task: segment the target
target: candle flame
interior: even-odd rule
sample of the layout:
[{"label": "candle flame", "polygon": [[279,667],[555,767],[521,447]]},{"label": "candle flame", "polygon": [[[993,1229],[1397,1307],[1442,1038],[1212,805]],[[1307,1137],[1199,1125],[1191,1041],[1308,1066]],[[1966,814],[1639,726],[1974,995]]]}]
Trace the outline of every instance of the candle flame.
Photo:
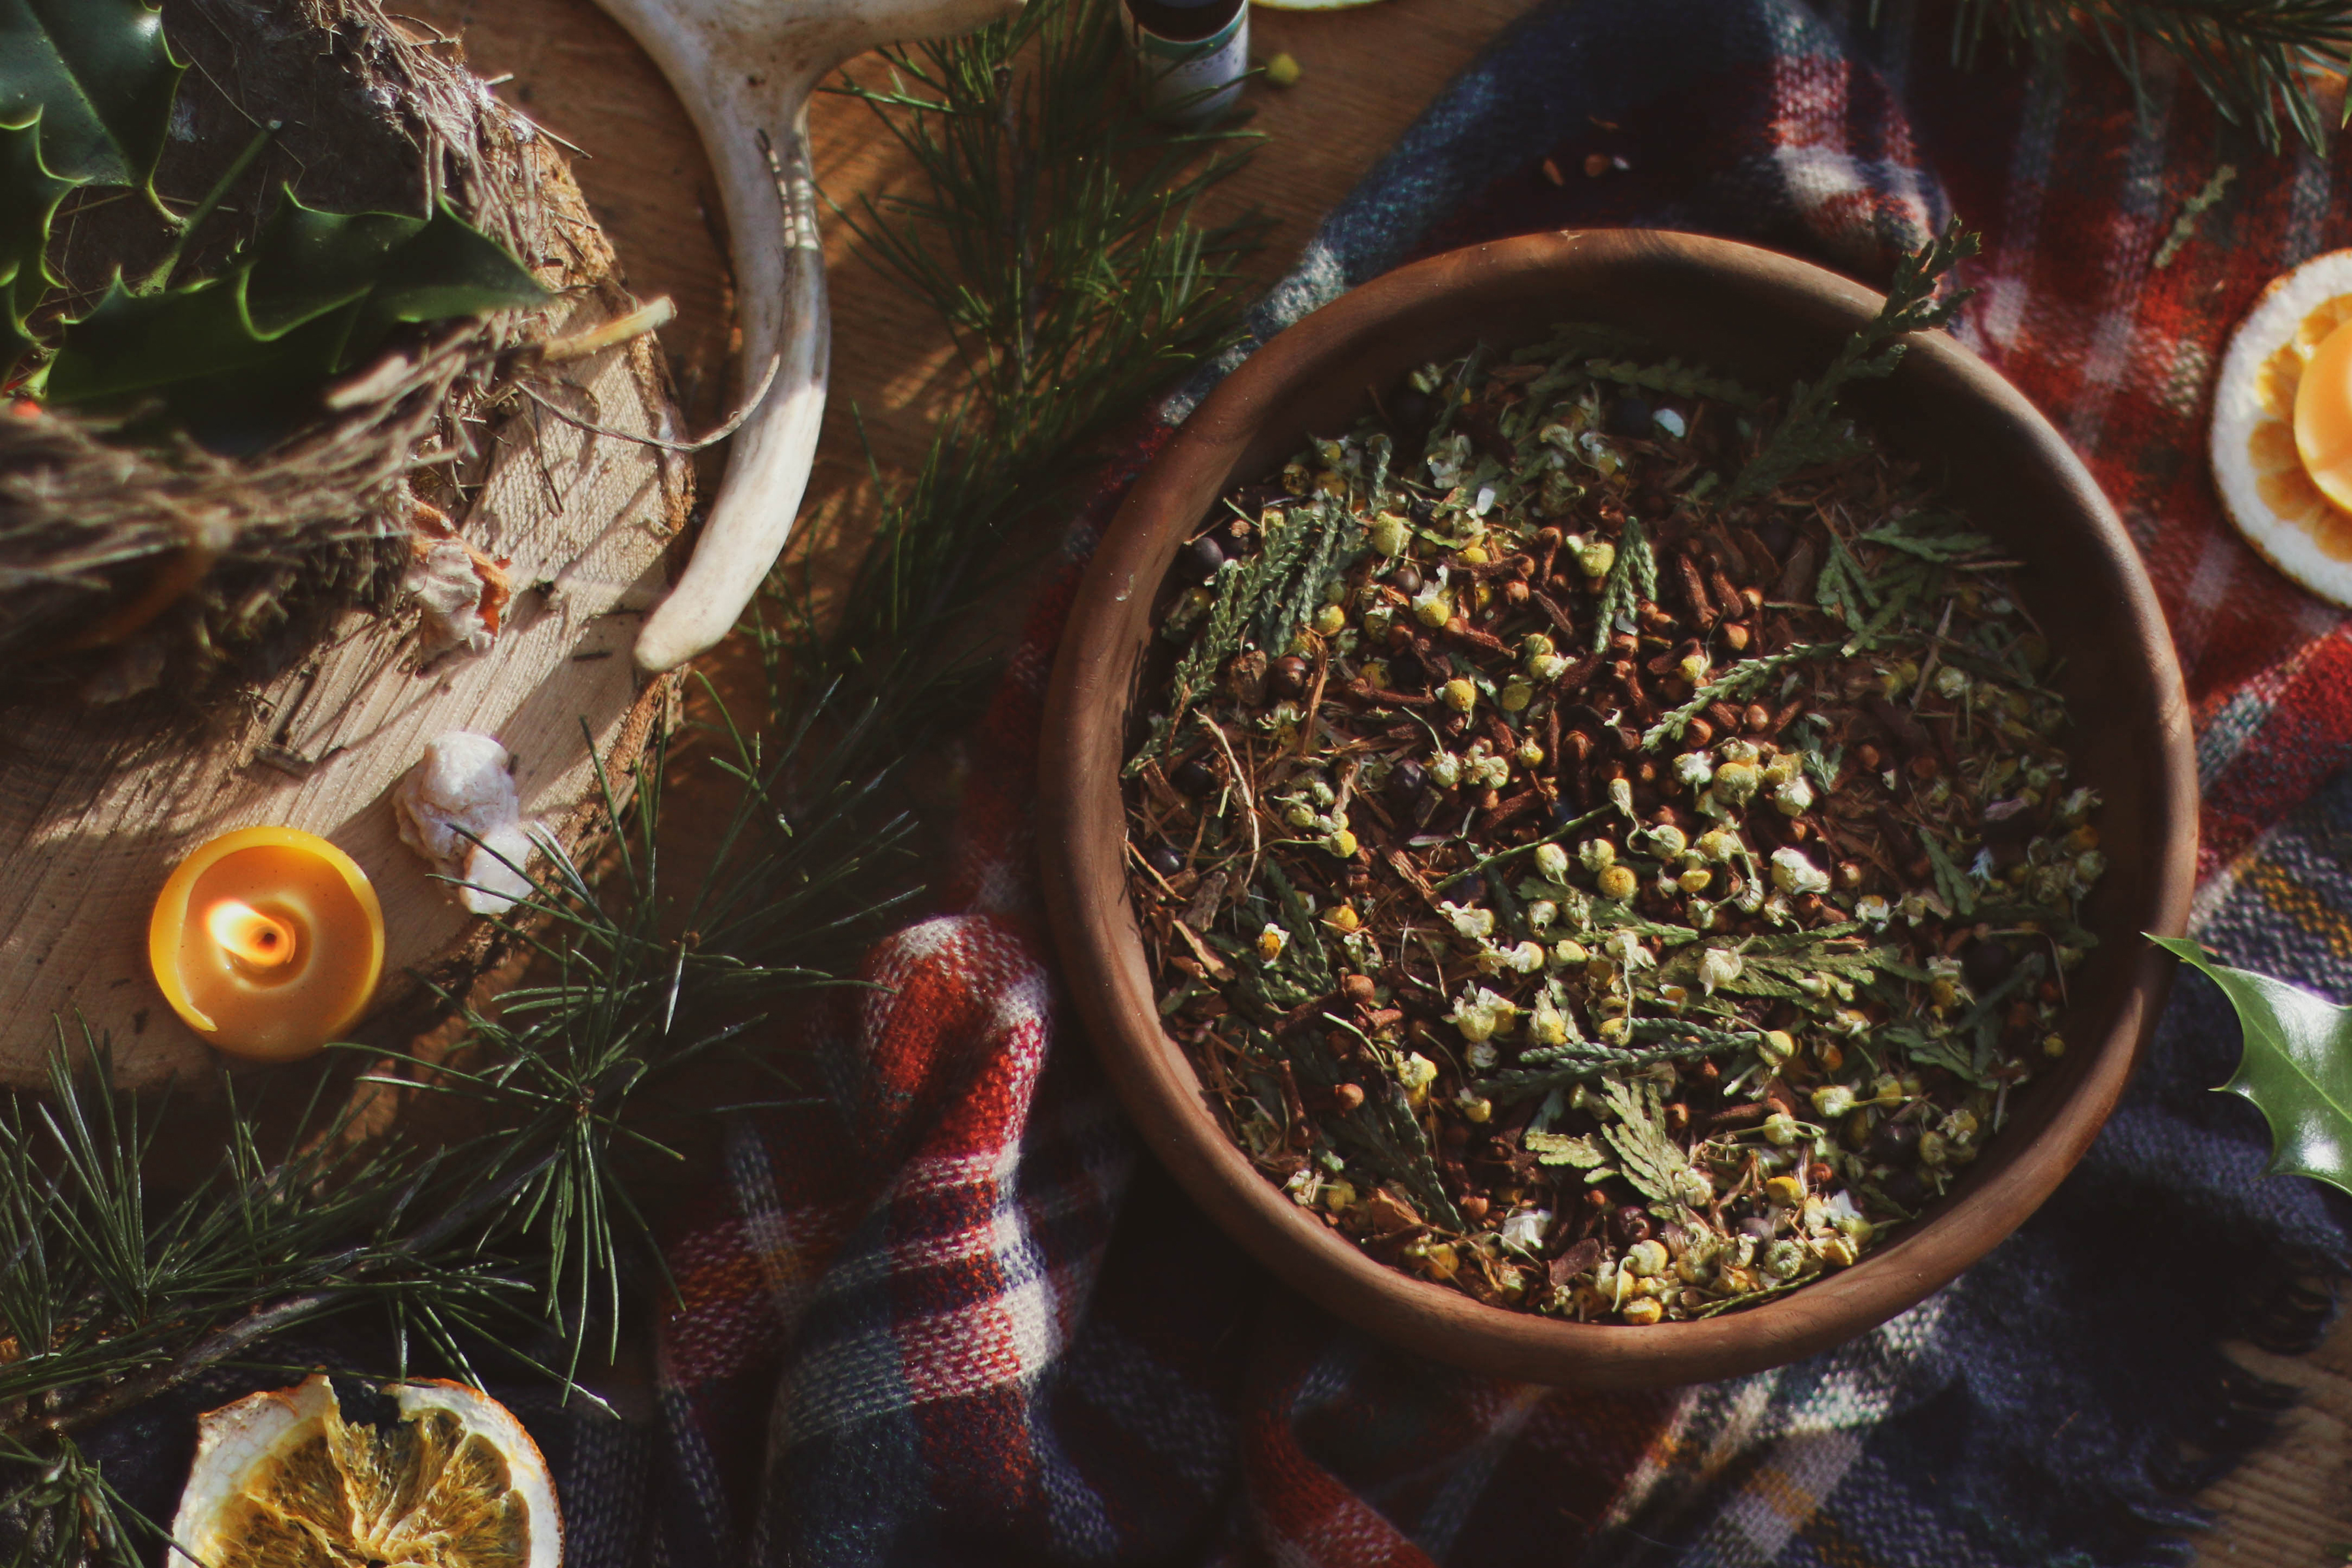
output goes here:
[{"label": "candle flame", "polygon": [[214,905],[205,917],[206,929],[214,941],[235,961],[251,969],[271,969],[283,965],[294,957],[296,947],[294,929],[285,921],[272,918],[241,901],[230,898]]}]

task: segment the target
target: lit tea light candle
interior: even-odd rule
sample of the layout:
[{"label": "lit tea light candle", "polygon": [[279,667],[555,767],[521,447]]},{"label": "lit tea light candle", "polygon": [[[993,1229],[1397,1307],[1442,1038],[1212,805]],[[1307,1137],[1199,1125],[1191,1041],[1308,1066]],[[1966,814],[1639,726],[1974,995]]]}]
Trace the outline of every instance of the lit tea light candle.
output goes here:
[{"label": "lit tea light candle", "polygon": [[150,961],[158,984],[175,1013],[204,1038],[226,1053],[257,1059],[285,1060],[310,1054],[355,1024],[376,988],[383,961],[382,909],[367,877],[349,856],[324,838],[298,829],[263,826],[230,833],[201,846],[175,868],[153,908],[149,934]]}]

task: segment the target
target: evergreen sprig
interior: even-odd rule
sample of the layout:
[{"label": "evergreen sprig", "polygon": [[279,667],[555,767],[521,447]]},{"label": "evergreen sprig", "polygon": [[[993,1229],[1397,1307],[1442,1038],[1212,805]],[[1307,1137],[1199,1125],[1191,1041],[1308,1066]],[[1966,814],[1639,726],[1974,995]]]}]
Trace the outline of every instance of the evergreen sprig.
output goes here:
[{"label": "evergreen sprig", "polygon": [[[1256,216],[1202,226],[1192,216],[1202,195],[1237,169],[1255,136],[1229,132],[1171,132],[1135,111],[1110,0],[1055,0],[962,39],[884,50],[891,79],[887,89],[846,79],[835,90],[867,104],[920,174],[916,193],[861,198],[850,224],[866,257],[934,310],[952,332],[968,375],[999,438],[1013,437],[1030,461],[1045,449],[1082,446],[1130,416],[1139,403],[1230,338],[1237,320],[1234,271],[1266,227]],[[1013,68],[1033,49],[1034,69]]]},{"label": "evergreen sprig", "polygon": [[1642,736],[1643,749],[1655,751],[1663,744],[1680,738],[1691,721],[1713,703],[1743,698],[1759,689],[1769,678],[1798,664],[1835,651],[1835,644],[1802,644],[1771,654],[1740,661],[1696,689],[1691,699],[1669,712]]},{"label": "evergreen sprig", "polygon": [[1879,312],[1848,338],[1836,357],[1817,380],[1794,385],[1785,412],[1733,482],[1725,498],[1726,504],[1768,496],[1800,468],[1852,456],[1858,448],[1837,417],[1837,397],[1852,382],[1889,376],[1903,359],[1907,334],[1942,327],[1973,291],[1957,289],[1938,292],[1939,285],[1959,261],[1979,254],[1980,238],[1964,231],[1956,216],[1942,235],[1898,262]]},{"label": "evergreen sprig", "polygon": [[1580,1040],[1522,1053],[1517,1066],[1495,1072],[1476,1083],[1476,1093],[1507,1104],[1595,1080],[1603,1075],[1633,1073],[1656,1065],[1695,1059],[1733,1049],[1753,1047],[1755,1033],[1712,1030],[1675,1020],[1641,1019],[1633,1026],[1637,1043],[1620,1046]]},{"label": "evergreen sprig", "polygon": [[1594,652],[1603,651],[1622,624],[1630,626],[1636,607],[1642,601],[1655,601],[1657,582],[1655,555],[1637,518],[1628,517],[1615,546],[1615,554],[1604,581],[1595,618]]},{"label": "evergreen sprig", "polygon": [[1664,1126],[1662,1096],[1658,1084],[1647,1077],[1628,1082],[1612,1077],[1601,1080],[1601,1097],[1617,1119],[1602,1127],[1602,1136],[1619,1155],[1621,1171],[1628,1182],[1657,1208],[1672,1210],[1686,1201],[1682,1182],[1691,1169],[1687,1156]]},{"label": "evergreen sprig", "polygon": [[1685,365],[1671,356],[1661,363],[1644,363],[1633,361],[1588,360],[1583,370],[1595,379],[1665,394],[1690,401],[1710,399],[1741,410],[1754,409],[1763,402],[1759,395],[1736,381],[1714,374],[1703,365]]},{"label": "evergreen sprig", "polygon": [[1952,16],[1954,60],[1971,66],[1988,39],[2025,46],[2045,58],[2083,37],[2093,38],[2128,79],[2143,121],[2151,107],[2140,59],[2143,45],[2152,46],[2177,59],[2226,121],[2251,129],[2266,151],[2278,151],[2287,125],[2314,151],[2326,152],[2326,132],[2311,84],[2352,67],[2352,6],[2336,0],[1960,0]]},{"label": "evergreen sprig", "polygon": [[[984,608],[1027,553],[1004,547],[1068,499],[1105,442],[1158,391],[1233,340],[1241,324],[1237,269],[1265,229],[1255,216],[1204,226],[1192,217],[1201,196],[1237,171],[1255,137],[1240,132],[1171,132],[1143,118],[1127,88],[1114,0],[1048,0],[963,38],[884,50],[887,86],[846,79],[832,89],[866,104],[919,171],[914,187],[844,211],[863,257],[936,314],[954,341],[968,390],[940,426],[912,485],[885,491],[880,526],[846,605],[821,626],[810,582],[793,584],[772,651],[803,679],[838,677],[855,689],[903,691],[930,723],[952,721],[988,679],[990,661],[944,651],[983,645],[941,634]],[[1235,584],[1227,610],[1237,616],[1257,602],[1248,584]]]},{"label": "evergreen sprig", "polygon": [[1164,724],[1130,757],[1125,770],[1129,777],[1175,742],[1185,717],[1198,700],[1213,689],[1227,661],[1251,645],[1272,654],[1287,649],[1321,604],[1327,585],[1362,554],[1363,524],[1345,508],[1324,497],[1267,511],[1265,549],[1250,558],[1223,563],[1213,580],[1213,600],[1198,631],[1170,679],[1171,710]]}]

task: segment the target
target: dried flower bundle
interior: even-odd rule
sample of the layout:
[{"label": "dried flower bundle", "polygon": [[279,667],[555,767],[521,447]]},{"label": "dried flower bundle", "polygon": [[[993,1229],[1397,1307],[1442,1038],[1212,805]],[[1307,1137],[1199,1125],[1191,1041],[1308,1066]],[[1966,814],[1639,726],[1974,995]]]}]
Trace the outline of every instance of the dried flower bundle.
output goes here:
[{"label": "dried flower bundle", "polygon": [[1130,878],[1169,1028],[1188,1049],[1236,1142],[1272,1181],[1383,1260],[1496,1305],[1635,1324],[1714,1315],[1842,1268],[1942,1192],[2006,1121],[2011,1092],[2062,1051],[2065,978],[2093,942],[2074,911],[2102,873],[2091,791],[2070,787],[2052,655],[1990,542],[1833,411],[1842,385],[1891,369],[1904,331],[1941,319],[1933,282],[1964,246],[1950,237],[1906,268],[1887,310],[1821,380],[1774,403],[1698,367],[1643,362],[1620,333],[1576,325],[1531,348],[1423,367],[1349,436],[1313,444],[1272,483],[1243,491],[1185,553],[1163,635],[1182,647],[1129,772]]}]

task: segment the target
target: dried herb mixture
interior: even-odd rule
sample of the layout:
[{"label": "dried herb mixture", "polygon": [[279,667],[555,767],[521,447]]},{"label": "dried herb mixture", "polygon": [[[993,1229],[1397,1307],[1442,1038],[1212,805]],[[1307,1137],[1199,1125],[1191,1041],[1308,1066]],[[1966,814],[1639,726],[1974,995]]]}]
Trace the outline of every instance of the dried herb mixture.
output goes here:
[{"label": "dried herb mixture", "polygon": [[1990,541],[1836,412],[1841,389],[1892,369],[1903,333],[1940,323],[1956,301],[1935,284],[1970,242],[1950,234],[1904,268],[1885,310],[1819,381],[1773,400],[1676,361],[1651,363],[1618,331],[1572,324],[1538,346],[1423,367],[1352,433],[1313,444],[1272,483],[1239,491],[1178,563],[1186,579],[1162,628],[1181,647],[1129,771],[1130,876],[1169,1031],[1187,1048],[1235,1142],[1272,1182],[1381,1260],[1500,1306],[1632,1324],[1712,1316],[1844,1267],[1946,1188],[2003,1125],[2011,1091],[2062,1052],[2065,976],[2093,942],[2075,910],[2103,872],[2090,790],[2070,786],[2051,655]]}]

